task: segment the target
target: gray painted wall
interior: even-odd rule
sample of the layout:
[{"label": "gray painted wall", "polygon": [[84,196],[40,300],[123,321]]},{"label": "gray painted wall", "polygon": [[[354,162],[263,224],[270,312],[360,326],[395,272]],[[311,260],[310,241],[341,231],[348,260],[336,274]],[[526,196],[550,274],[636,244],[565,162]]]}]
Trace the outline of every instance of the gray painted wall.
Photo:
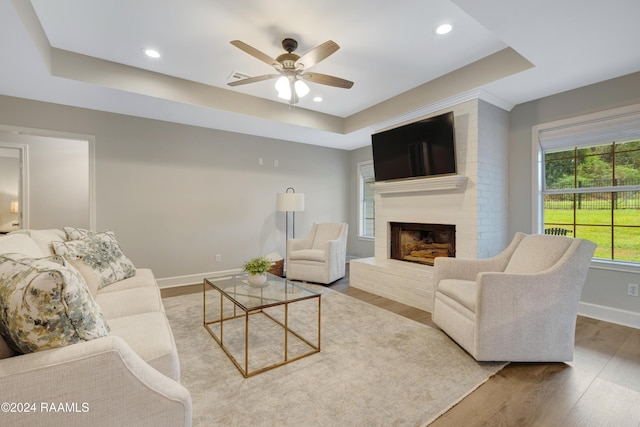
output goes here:
[{"label": "gray painted wall", "polygon": [[[151,267],[159,279],[239,268],[247,258],[275,251],[285,254],[285,214],[276,211],[276,193],[283,192],[290,186],[305,194],[306,210],[296,214],[296,236],[307,233],[313,222],[347,222],[349,218],[349,152],[345,151],[201,128],[8,97],[0,97],[0,115],[3,125],[95,135],[96,189],[96,217],[98,230],[113,229],[125,252],[138,267]],[[222,256],[222,262],[215,262],[215,253]],[[72,224],[58,223],[49,225],[59,227]],[[259,167],[258,158],[263,158],[263,165]]]},{"label": "gray painted wall", "polygon": [[[516,106],[510,113],[509,160],[510,201],[509,205],[510,231],[511,235],[517,231],[532,232],[532,165],[531,128],[535,125],[625,106],[640,103],[640,72],[626,76],[551,96]],[[627,283],[640,283],[640,274],[592,268],[589,273],[582,296],[582,302],[640,314],[640,298],[627,296]]]},{"label": "gray painted wall", "polygon": [[89,228],[89,149],[87,141],[40,137],[30,136],[28,144],[29,177],[29,228],[40,229],[56,228],[59,223],[76,224],[80,228]]}]

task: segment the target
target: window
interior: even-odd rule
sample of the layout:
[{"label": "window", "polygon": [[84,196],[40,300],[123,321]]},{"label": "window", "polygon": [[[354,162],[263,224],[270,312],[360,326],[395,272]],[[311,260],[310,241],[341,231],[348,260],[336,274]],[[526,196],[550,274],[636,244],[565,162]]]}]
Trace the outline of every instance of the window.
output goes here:
[{"label": "window", "polygon": [[570,234],[593,241],[598,244],[595,257],[605,259],[640,262],[640,141],[624,142],[580,148],[576,147],[566,150],[545,152],[544,227],[566,229]]},{"label": "window", "polygon": [[559,229],[568,235],[588,239],[598,244],[594,257],[609,262],[640,263],[640,109],[634,112],[597,118],[591,117],[587,120],[570,125],[553,126],[546,129],[538,129],[538,176],[539,189],[537,229]]},{"label": "window", "polygon": [[358,182],[359,214],[359,237],[368,238],[374,238],[375,209],[374,194],[374,185],[375,181],[374,176],[373,161],[363,162],[358,164],[358,174],[359,178]]}]

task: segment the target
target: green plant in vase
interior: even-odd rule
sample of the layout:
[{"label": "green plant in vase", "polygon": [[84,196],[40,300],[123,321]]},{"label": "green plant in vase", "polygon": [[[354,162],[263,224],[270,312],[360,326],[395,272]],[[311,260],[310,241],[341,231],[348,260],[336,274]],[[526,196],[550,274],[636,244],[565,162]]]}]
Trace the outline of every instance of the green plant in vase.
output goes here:
[{"label": "green plant in vase", "polygon": [[266,272],[268,271],[272,264],[272,261],[271,261],[265,257],[257,257],[245,262],[243,265],[243,271],[248,273],[248,281],[250,285],[257,286],[261,286],[265,284],[267,280]]}]

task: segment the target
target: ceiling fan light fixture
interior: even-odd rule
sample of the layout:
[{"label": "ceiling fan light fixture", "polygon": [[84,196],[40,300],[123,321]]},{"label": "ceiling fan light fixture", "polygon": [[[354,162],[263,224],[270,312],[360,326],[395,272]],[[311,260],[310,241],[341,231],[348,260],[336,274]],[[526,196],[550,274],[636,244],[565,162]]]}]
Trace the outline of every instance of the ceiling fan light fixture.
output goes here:
[{"label": "ceiling fan light fixture", "polygon": [[310,90],[307,84],[304,82],[300,80],[296,80],[295,85],[294,83],[295,89],[295,91],[298,97],[303,97],[308,94]]},{"label": "ceiling fan light fixture", "polygon": [[231,81],[226,84],[233,87],[277,78],[275,86],[278,93],[278,97],[289,101],[292,105],[297,103],[299,99],[309,94],[310,89],[304,80],[324,85],[348,89],[353,86],[353,82],[333,76],[319,73],[306,73],[307,69],[322,61],[339,49],[338,45],[330,40],[317,46],[301,56],[293,53],[297,47],[297,41],[288,38],[283,40],[282,44],[287,53],[281,54],[276,59],[239,40],[232,40],[231,44],[259,60],[273,67],[278,74],[268,74]]},{"label": "ceiling fan light fixture", "polygon": [[278,78],[275,84],[275,87],[278,92],[278,97],[285,100],[290,100],[292,95],[291,90],[289,79],[285,76],[280,76],[282,77]]},{"label": "ceiling fan light fixture", "polygon": [[289,91],[290,91],[290,86],[288,78],[285,76],[281,76],[276,80],[275,87],[278,92]]}]

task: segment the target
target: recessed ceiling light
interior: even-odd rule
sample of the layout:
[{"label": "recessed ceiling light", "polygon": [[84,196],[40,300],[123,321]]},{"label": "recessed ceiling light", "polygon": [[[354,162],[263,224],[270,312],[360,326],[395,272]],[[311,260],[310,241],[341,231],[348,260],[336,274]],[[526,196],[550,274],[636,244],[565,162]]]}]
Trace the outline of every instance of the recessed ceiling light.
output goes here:
[{"label": "recessed ceiling light", "polygon": [[313,101],[318,102],[322,102],[323,100],[324,99],[320,96],[315,96],[313,99]]},{"label": "recessed ceiling light", "polygon": [[435,33],[439,35],[444,35],[450,32],[453,28],[451,24],[442,24],[435,29]]},{"label": "recessed ceiling light", "polygon": [[153,58],[158,58],[160,57],[160,53],[157,51],[153,49],[144,49],[144,52],[148,57]]}]

